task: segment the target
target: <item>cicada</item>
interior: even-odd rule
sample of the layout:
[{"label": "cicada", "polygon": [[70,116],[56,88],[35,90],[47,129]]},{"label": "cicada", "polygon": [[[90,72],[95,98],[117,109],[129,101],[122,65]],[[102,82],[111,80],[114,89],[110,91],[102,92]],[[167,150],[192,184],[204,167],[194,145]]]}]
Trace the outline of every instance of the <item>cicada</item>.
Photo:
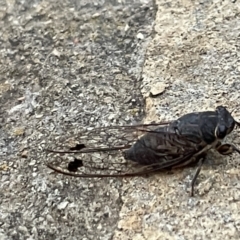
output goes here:
[{"label": "cicada", "polygon": [[[67,150],[47,150],[48,152],[62,154],[79,154],[83,156],[81,159],[76,158],[68,164],[68,169],[64,170],[53,164],[47,164],[47,166],[56,172],[71,176],[88,178],[121,177],[133,177],[158,172],[162,170],[169,170],[195,164],[199,164],[191,182],[191,197],[194,193],[194,186],[203,164],[210,149],[214,149],[223,155],[229,155],[235,151],[240,153],[240,150],[232,144],[222,142],[227,135],[231,133],[236,126],[240,126],[239,122],[235,121],[230,112],[224,106],[218,106],[215,111],[191,112],[175,120],[158,124],[155,124],[101,128],[94,132],[98,133],[101,140],[101,145],[107,140],[112,144],[106,146],[94,146],[90,147],[83,142],[79,143]],[[114,152],[121,152],[124,160],[120,160],[111,158],[93,160],[93,158],[84,159],[89,154],[93,155],[102,152],[106,152],[110,154]],[[107,133],[117,129],[118,132],[127,133],[121,139],[125,143],[116,145],[111,139],[113,137],[117,138],[117,134],[113,131],[110,135]],[[132,145],[131,141],[135,138],[129,138],[129,131],[132,135],[133,132],[142,132]],[[100,137],[103,133],[105,139]]]}]

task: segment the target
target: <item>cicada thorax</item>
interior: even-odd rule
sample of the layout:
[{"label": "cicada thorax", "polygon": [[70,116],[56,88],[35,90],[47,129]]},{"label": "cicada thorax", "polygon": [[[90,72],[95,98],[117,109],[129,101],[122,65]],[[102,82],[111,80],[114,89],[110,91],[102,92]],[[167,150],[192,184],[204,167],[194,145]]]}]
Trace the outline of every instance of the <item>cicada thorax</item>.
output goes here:
[{"label": "cicada thorax", "polygon": [[220,106],[214,111],[210,111],[191,113],[185,115],[181,117],[177,120],[172,123],[172,127],[178,131],[180,135],[185,136],[190,139],[192,135],[192,141],[198,140],[200,139],[206,143],[206,144],[210,145],[214,143],[218,140],[224,139],[234,128],[236,122],[228,111],[225,107]]},{"label": "cicada thorax", "polygon": [[181,117],[177,120],[172,123],[171,126],[173,128],[182,136],[184,136],[191,141],[196,142],[202,141],[208,144],[214,143],[216,139],[215,132],[216,128],[218,125],[218,116],[216,112],[212,111],[205,111],[207,112],[202,112],[190,113],[185,115]]}]

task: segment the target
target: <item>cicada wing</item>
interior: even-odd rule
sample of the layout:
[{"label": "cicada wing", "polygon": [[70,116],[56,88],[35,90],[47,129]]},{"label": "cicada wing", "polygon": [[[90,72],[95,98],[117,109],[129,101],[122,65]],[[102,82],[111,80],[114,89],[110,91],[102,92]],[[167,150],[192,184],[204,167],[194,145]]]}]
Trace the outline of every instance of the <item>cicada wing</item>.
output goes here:
[{"label": "cicada wing", "polygon": [[86,167],[85,166],[85,171],[79,170],[79,172],[73,172],[65,170],[62,168],[55,166],[52,164],[47,164],[48,167],[54,171],[61,174],[80,178],[97,178],[120,177],[131,177],[140,176],[157,172],[177,166],[182,164],[193,157],[197,152],[190,152],[183,156],[177,157],[169,161],[156,163],[150,165],[144,166],[142,166],[134,164],[130,167],[129,166],[124,168],[121,167],[123,167],[123,163],[118,163],[118,167],[116,169],[113,165],[108,168],[109,167],[104,167],[98,166],[100,167],[94,167],[88,166],[88,171],[86,171]]},{"label": "cicada wing", "polygon": [[124,126],[114,126],[95,128],[90,128],[66,139],[64,136],[59,137],[58,142],[56,147],[52,147],[49,149],[45,149],[49,152],[62,153],[83,153],[114,151],[129,148],[139,137],[148,132],[154,131],[159,128],[167,125],[171,122],[162,122],[160,123],[144,124]]},{"label": "cicada wing", "polygon": [[[149,133],[152,131],[157,138],[163,138],[167,141],[160,141],[160,145],[155,150],[159,157],[159,160],[153,164],[150,164],[146,166],[138,165],[126,160],[122,155],[122,150],[130,147],[130,145],[110,147],[102,146],[94,148],[89,148],[84,144],[79,144],[77,150],[64,151],[50,150],[50,153],[58,156],[58,160],[57,163],[51,164],[47,164],[49,168],[59,173],[72,176],[88,178],[95,177],[126,177],[143,175],[179,165],[190,159],[198,151],[188,143],[186,139],[181,140],[177,134],[169,132],[150,130],[148,127],[143,130]],[[65,160],[63,165],[62,162],[63,159],[61,155],[65,153],[72,153],[68,157],[68,163],[71,159],[72,155],[79,155],[81,159],[76,162],[81,163],[79,168],[77,167],[73,167],[74,172],[73,173],[68,164],[68,168]],[[75,166],[71,160],[71,166]],[[67,167],[69,171],[65,170]]]}]

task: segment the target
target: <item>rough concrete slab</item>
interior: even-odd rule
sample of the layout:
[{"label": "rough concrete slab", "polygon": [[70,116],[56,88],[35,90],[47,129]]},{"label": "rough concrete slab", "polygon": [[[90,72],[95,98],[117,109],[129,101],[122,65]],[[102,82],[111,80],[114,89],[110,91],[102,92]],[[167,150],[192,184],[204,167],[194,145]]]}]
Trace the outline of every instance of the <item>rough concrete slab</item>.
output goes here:
[{"label": "rough concrete slab", "polygon": [[[165,173],[145,178],[93,180],[83,179],[75,179],[53,174],[45,167],[45,162],[51,161],[42,150],[47,147],[54,147],[70,137],[77,138],[84,128],[112,124],[129,124],[140,120],[144,110],[146,113],[145,122],[158,121],[172,119],[190,111],[213,109],[216,105],[223,104],[234,110],[233,115],[240,120],[238,99],[240,86],[239,77],[240,68],[239,55],[239,7],[235,1],[156,1],[154,8],[152,2],[126,1],[62,1],[58,4],[54,1],[13,1],[1,2],[0,15],[0,39],[1,43],[0,58],[0,99],[1,109],[0,124],[1,172],[0,239],[219,239],[223,238],[239,239],[240,223],[239,206],[239,156],[226,157],[210,154],[209,163],[203,169],[196,188],[196,196],[190,199],[188,193],[190,180],[195,169],[191,168],[176,171],[172,174]],[[235,131],[227,140],[239,145],[239,131]],[[155,6],[158,10],[155,19]]]},{"label": "rough concrete slab", "polygon": [[[240,88],[239,76],[240,72],[239,52],[240,44],[239,34],[240,30],[239,6],[236,2],[226,1],[164,1],[160,0],[155,2],[158,9],[155,22],[155,35],[149,46],[143,70],[143,77],[142,92],[146,99],[146,122],[174,119],[188,112],[213,109],[219,105],[224,105],[233,110],[233,114],[236,119],[240,118],[239,110]],[[222,157],[216,154],[210,154],[209,161],[216,164],[207,164],[202,171],[197,188],[197,194],[193,199],[188,196],[189,184],[195,169],[188,169],[177,171],[172,174],[159,174],[146,179],[142,178],[127,181],[123,187],[124,194],[123,199],[124,204],[120,213],[121,219],[118,224],[119,229],[115,234],[114,239],[227,239],[239,239],[240,233],[239,155],[234,154],[230,157]],[[239,145],[239,129],[228,138],[228,141]],[[158,97],[153,97],[152,91],[159,93]]]},{"label": "rough concrete slab", "polygon": [[140,89],[140,79],[147,43],[150,37],[155,13],[151,1],[76,1],[72,0],[56,1],[12,1],[1,1],[0,14],[0,40],[1,44],[0,55],[0,112],[0,148],[1,152],[0,175],[1,196],[0,213],[0,239],[111,239],[117,224],[122,203],[121,198],[121,181],[117,179],[98,180],[81,180],[53,174],[44,163],[51,161],[42,150],[60,145],[69,137],[78,137],[82,129],[89,127],[132,123],[142,119],[144,104]]}]

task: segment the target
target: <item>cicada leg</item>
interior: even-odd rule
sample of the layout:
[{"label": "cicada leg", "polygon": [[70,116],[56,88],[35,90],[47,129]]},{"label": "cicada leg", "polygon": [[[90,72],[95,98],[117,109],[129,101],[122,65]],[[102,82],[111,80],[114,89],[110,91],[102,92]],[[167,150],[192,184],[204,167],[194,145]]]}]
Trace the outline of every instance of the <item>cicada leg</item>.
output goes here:
[{"label": "cicada leg", "polygon": [[199,161],[198,160],[198,164],[199,164],[197,169],[195,173],[191,182],[191,189],[190,196],[193,197],[194,195],[194,187],[198,176],[201,170],[201,168],[206,158],[206,154],[202,154]]},{"label": "cicada leg", "polygon": [[239,149],[233,145],[232,144],[228,144],[229,143],[225,144],[221,144],[216,147],[216,149],[219,153],[223,155],[227,155],[231,154],[235,151],[239,153],[240,155],[240,149]]}]

